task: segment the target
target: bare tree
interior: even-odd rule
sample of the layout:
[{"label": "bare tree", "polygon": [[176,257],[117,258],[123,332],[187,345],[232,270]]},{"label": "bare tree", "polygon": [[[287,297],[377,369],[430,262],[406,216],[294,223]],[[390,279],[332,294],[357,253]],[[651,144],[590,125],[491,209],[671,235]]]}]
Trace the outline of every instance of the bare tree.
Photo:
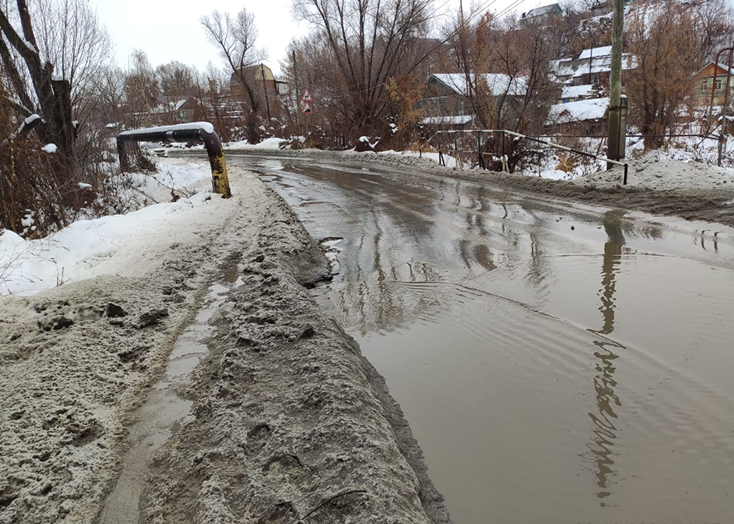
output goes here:
[{"label": "bare tree", "polygon": [[108,66],[102,69],[95,75],[93,89],[93,98],[98,102],[97,111],[102,123],[106,124],[123,122],[123,106],[125,103],[125,74],[120,68]]},{"label": "bare tree", "polygon": [[350,105],[349,120],[354,130],[359,133],[371,133],[378,122],[378,118],[390,100],[386,87],[389,78],[407,76],[422,59],[414,51],[421,38],[427,33],[429,19],[433,13],[429,8],[432,0],[377,0],[372,2],[365,0],[294,0],[294,10],[314,28],[314,32],[320,35],[329,52],[327,62],[320,67],[333,70],[338,77],[338,85],[344,89],[341,94]]},{"label": "bare tree", "polygon": [[495,112],[496,106],[494,96],[487,82],[487,76],[490,66],[490,48],[496,44],[496,36],[497,30],[493,17],[490,13],[486,13],[475,23],[470,22],[476,16],[475,12],[466,17],[462,3],[454,23],[445,28],[446,40],[450,43],[452,51],[452,64],[443,64],[444,69],[448,71],[455,70],[463,76],[463,95],[467,102],[480,127],[485,128],[494,128],[499,125]]},{"label": "bare tree", "polygon": [[6,7],[0,7],[0,57],[15,96],[12,100],[17,111],[25,117],[38,112],[46,122],[37,129],[43,141],[55,143],[66,157],[71,160],[73,147],[73,126],[71,118],[71,89],[68,81],[58,81],[53,78],[54,65],[40,53],[29,8],[25,0],[17,0],[17,17],[21,26],[19,31],[9,18],[13,13]]},{"label": "bare tree", "polygon": [[663,141],[663,135],[679,120],[679,110],[692,92],[692,76],[701,67],[704,56],[703,34],[699,30],[694,13],[680,4],[668,0],[664,3],[640,7],[633,14],[626,30],[629,51],[637,59],[637,68],[625,72],[624,82],[630,103],[629,122],[638,126],[642,134],[646,135],[645,144],[649,147],[659,147]]},{"label": "bare tree", "polygon": [[242,90],[244,95],[247,114],[247,137],[250,142],[255,143],[259,142],[258,117],[262,105],[254,69],[258,61],[262,60],[264,54],[255,47],[257,31],[253,14],[243,9],[234,18],[228,13],[222,13],[216,10],[201,19],[201,23],[210,41],[219,48],[220,53],[230,69],[234,78]]},{"label": "bare tree", "polygon": [[72,104],[76,109],[84,102],[81,95],[93,83],[96,76],[107,63],[111,52],[110,36],[100,25],[96,14],[85,0],[31,0],[31,14],[35,24],[37,41],[40,53],[54,66],[54,76],[68,80],[72,88]]},{"label": "bare tree", "polygon": [[135,127],[152,124],[145,120],[151,108],[155,108],[160,91],[156,74],[149,61],[145,52],[136,49],[131,56],[131,67],[126,76],[124,90],[130,120],[126,124]]},{"label": "bare tree", "polygon": [[552,38],[547,27],[535,23],[519,24],[517,20],[508,19],[504,30],[500,32],[496,44],[491,49],[492,71],[505,75],[509,80],[500,94],[495,91],[497,123],[506,129],[511,129],[528,134],[536,134],[542,132],[551,105],[555,103],[560,93],[560,87],[551,80],[550,69],[550,62],[554,58],[553,47],[549,42]]},{"label": "bare tree", "polygon": [[192,95],[196,89],[196,78],[198,73],[195,69],[180,62],[173,61],[169,63],[160,65],[156,68],[156,72],[160,87],[161,94],[174,99]]},{"label": "bare tree", "polygon": [[699,2],[694,2],[690,7],[699,30],[701,53],[707,60],[713,60],[720,49],[727,46],[731,46],[734,41],[733,33],[734,25],[732,10],[732,6],[724,0],[706,0]]}]

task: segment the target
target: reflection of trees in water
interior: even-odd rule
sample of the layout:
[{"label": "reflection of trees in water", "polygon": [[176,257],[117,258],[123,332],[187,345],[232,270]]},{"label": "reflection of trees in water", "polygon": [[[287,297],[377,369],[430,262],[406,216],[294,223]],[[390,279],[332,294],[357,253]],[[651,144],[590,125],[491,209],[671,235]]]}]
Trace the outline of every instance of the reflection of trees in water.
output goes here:
[{"label": "reflection of trees in water", "polygon": [[448,299],[439,289],[429,284],[440,281],[436,270],[426,264],[412,262],[396,268],[390,268],[389,272],[378,268],[363,281],[345,284],[343,288],[336,290],[343,322],[347,325],[359,330],[362,335],[372,332],[388,332],[397,330],[421,319],[435,317],[439,310],[448,307]]},{"label": "reflection of trees in water", "polygon": [[616,352],[625,347],[607,338],[614,330],[616,305],[615,299],[616,285],[616,276],[619,270],[625,239],[621,223],[621,214],[614,212],[605,213],[603,224],[609,240],[605,243],[602,267],[602,286],[600,291],[601,303],[600,309],[604,323],[601,330],[589,330],[601,337],[593,342],[596,348],[593,354],[596,359],[595,364],[594,388],[596,397],[597,411],[588,413],[594,424],[592,441],[587,445],[588,451],[581,456],[586,460],[593,463],[598,490],[596,494],[602,506],[607,506],[605,499],[611,496],[611,479],[615,474],[614,468],[615,458],[613,449],[617,436],[617,427],[615,423],[619,419],[614,407],[621,407],[621,401],[615,391],[617,383],[614,377],[616,370],[616,363],[620,357]]},{"label": "reflection of trees in water", "polygon": [[540,240],[540,236],[533,232],[530,232],[529,235],[531,244],[530,247],[530,264],[525,278],[533,285],[538,286],[544,282],[550,271]]}]

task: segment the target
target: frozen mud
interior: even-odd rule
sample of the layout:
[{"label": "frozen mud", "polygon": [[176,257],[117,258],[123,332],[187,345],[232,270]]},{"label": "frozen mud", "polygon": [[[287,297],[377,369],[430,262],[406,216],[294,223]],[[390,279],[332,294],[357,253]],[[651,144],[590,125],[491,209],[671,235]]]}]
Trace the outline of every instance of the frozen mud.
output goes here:
[{"label": "frozen mud", "polygon": [[96,522],[120,472],[130,426],[149,389],[163,373],[174,342],[200,308],[205,291],[223,270],[236,267],[243,283],[232,291],[212,320],[217,331],[209,342],[209,354],[196,369],[190,387],[180,393],[193,403],[192,411],[175,428],[172,436],[156,455],[143,490],[140,522],[170,523],[287,522],[449,522],[440,497],[428,479],[420,451],[401,413],[381,379],[333,319],[321,312],[305,290],[327,276],[327,261],[285,203],[252,176],[232,170],[233,189],[239,200],[230,216],[217,228],[199,231],[187,245],[173,243],[151,271],[133,277],[103,276],[54,289],[32,297],[10,297],[0,301],[0,523]]}]

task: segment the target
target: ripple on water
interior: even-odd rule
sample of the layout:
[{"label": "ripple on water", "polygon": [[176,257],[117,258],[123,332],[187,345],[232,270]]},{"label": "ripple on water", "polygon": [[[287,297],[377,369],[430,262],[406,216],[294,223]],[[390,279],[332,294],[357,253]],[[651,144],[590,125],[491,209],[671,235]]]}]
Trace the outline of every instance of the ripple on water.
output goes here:
[{"label": "ripple on water", "polygon": [[[610,308],[626,308],[626,299],[604,301],[602,270],[593,278],[583,276],[580,287],[592,291],[596,324],[592,327],[546,313],[522,301],[447,282],[384,282],[389,294],[401,297],[402,304],[425,305],[411,310],[414,316],[392,330],[358,337],[366,355],[386,377],[425,451],[434,478],[457,522],[480,522],[475,518],[488,506],[501,522],[525,522],[554,515],[548,522],[564,522],[571,518],[642,518],[656,515],[652,501],[672,508],[686,491],[686,514],[723,512],[724,489],[732,479],[734,416],[731,388],[723,391],[679,363],[675,352],[653,344],[659,337],[639,337],[636,328],[627,330],[628,320],[616,309],[617,322],[610,331],[604,315]],[[689,312],[697,324],[693,336],[711,352],[721,351],[724,335],[719,331],[706,335],[713,322],[710,309]],[[632,264],[616,272],[618,286],[628,278],[639,277],[640,268]],[[673,298],[685,301],[695,296],[696,282],[687,282]],[[725,296],[706,293],[712,307],[725,306]],[[655,276],[645,274],[649,287],[659,285]],[[637,287],[638,292],[649,293],[647,286]],[[635,345],[638,339],[653,345]]]}]

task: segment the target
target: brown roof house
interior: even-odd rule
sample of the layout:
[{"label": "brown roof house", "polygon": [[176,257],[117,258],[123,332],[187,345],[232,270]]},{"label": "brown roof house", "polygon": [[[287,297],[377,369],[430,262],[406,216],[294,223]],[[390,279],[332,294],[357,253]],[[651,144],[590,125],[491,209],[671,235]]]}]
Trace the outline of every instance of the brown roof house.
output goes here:
[{"label": "brown roof house", "polygon": [[[694,75],[694,92],[697,105],[702,106],[708,106],[711,102],[713,93],[713,105],[718,106],[723,105],[729,67],[725,64],[719,64],[711,62]],[[731,71],[732,77],[729,82],[729,90],[728,101],[731,103],[733,99],[734,89],[734,67]]]}]

